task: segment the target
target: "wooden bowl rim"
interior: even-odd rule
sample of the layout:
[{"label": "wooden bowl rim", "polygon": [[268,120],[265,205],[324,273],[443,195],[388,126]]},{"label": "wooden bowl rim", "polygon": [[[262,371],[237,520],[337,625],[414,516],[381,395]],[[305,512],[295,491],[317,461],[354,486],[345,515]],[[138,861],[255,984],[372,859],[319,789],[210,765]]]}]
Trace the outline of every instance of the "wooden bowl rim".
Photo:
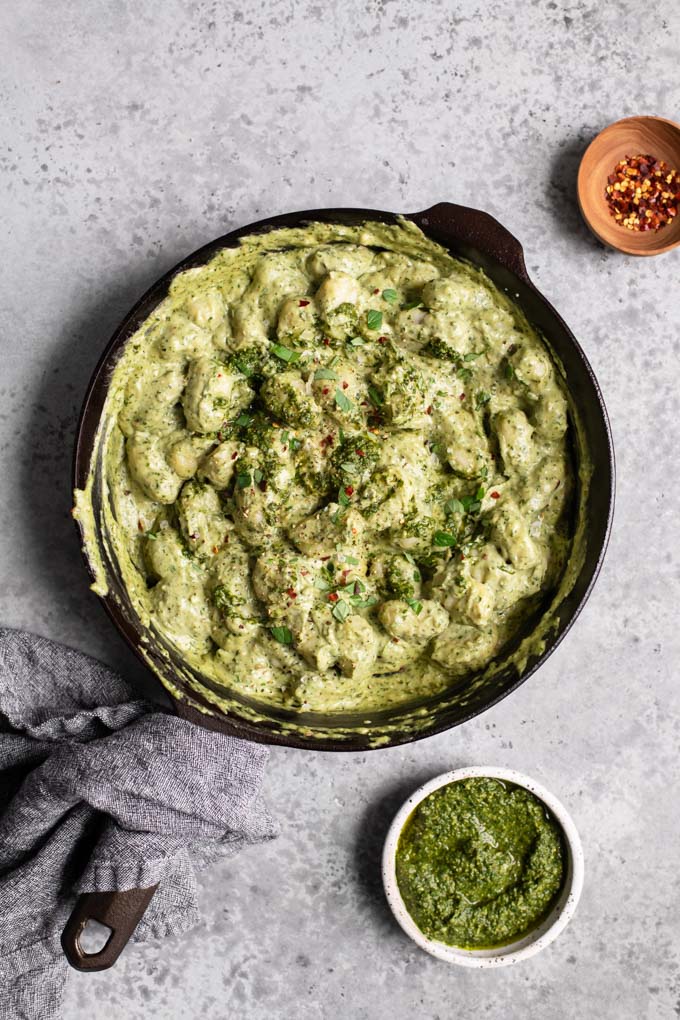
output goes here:
[{"label": "wooden bowl rim", "polygon": [[[577,192],[579,207],[584,220],[591,231],[603,244],[610,248],[629,255],[640,257],[650,257],[670,251],[680,245],[680,229],[675,237],[671,236],[670,240],[662,240],[665,229],[653,236],[659,238],[659,243],[651,247],[641,248],[635,243],[637,239],[650,236],[626,230],[620,241],[616,240],[619,236],[617,224],[612,220],[612,234],[602,232],[595,227],[591,219],[590,212],[593,206],[591,199],[586,195],[585,175],[589,158],[592,159],[593,148],[606,136],[615,135],[621,128],[634,122],[639,124],[666,125],[677,135],[678,152],[679,156],[677,169],[680,169],[680,123],[667,118],[654,115],[633,115],[618,120],[608,125],[594,136],[581,157],[577,179]],[[673,229],[667,226],[666,230]]]}]

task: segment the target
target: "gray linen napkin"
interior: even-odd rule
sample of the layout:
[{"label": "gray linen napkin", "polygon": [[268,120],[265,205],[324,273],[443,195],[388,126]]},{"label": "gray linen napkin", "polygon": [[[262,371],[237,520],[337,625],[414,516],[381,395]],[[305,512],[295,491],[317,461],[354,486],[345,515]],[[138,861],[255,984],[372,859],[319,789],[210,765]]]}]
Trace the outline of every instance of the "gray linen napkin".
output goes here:
[{"label": "gray linen napkin", "polygon": [[0,628],[0,1020],[52,1020],[60,1015],[62,988],[68,969],[60,944],[60,934],[78,893],[160,885],[137,930],[135,941],[182,933],[198,922],[194,868],[276,835],[275,826],[258,793],[268,753],[267,748],[200,728],[133,697],[120,676],[86,655],[34,635]]}]

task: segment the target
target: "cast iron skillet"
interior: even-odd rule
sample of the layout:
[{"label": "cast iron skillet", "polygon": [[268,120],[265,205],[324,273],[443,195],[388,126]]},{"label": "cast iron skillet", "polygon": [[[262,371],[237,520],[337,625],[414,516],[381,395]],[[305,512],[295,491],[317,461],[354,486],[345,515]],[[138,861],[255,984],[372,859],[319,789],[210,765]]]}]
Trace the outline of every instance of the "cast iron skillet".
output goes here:
[{"label": "cast iron skillet", "polygon": [[[500,701],[535,672],[565,635],[582,609],[601,567],[609,535],[613,511],[615,470],[611,430],[599,387],[583,351],[564,321],[529,280],[521,245],[500,223],[484,212],[442,202],[425,211],[405,216],[454,254],[478,266],[522,308],[530,322],[546,336],[565,369],[568,385],[586,436],[593,472],[585,511],[587,520],[585,561],[575,583],[558,611],[558,624],[541,655],[532,657],[521,677],[513,666],[482,683],[449,696],[441,695],[422,703],[371,714],[371,734],[364,732],[365,715],[301,716],[282,709],[265,709],[259,721],[239,717],[237,710],[226,717],[177,677],[178,656],[168,647],[169,660],[157,652],[157,634],[146,647],[154,669],[167,675],[183,694],[190,694],[193,706],[182,698],[171,698],[175,712],[195,723],[247,739],[314,750],[363,751],[375,746],[371,737],[382,736],[381,746],[392,746],[428,736],[464,722]],[[118,327],[104,352],[89,385],[77,433],[74,466],[74,485],[82,490],[94,463],[97,478],[98,451],[95,447],[96,435],[112,372],[126,342],[167,294],[171,280],[179,272],[205,264],[222,248],[236,246],[240,237],[283,227],[299,227],[313,221],[355,225],[371,220],[392,223],[398,218],[395,213],[366,209],[328,209],[289,213],[243,227],[213,241],[185,259],[150,288]],[[81,969],[102,969],[114,963],[152,896],[154,890],[133,890],[122,894],[93,894],[81,898],[65,929],[63,943],[70,962]],[[109,592],[101,601],[115,625],[141,659],[142,629],[111,561],[107,563]],[[87,957],[79,947],[78,936],[90,917],[108,924],[114,931],[102,952]],[[286,727],[293,718],[308,727],[305,734]],[[429,719],[423,726],[423,711]]]}]

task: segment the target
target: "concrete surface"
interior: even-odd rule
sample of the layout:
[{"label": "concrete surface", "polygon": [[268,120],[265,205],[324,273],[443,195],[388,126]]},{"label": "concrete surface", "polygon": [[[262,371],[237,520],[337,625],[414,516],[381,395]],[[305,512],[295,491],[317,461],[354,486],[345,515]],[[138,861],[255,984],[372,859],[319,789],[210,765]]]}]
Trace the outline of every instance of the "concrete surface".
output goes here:
[{"label": "concrete surface", "polygon": [[[680,666],[678,511],[678,253],[641,262],[606,251],[589,236],[574,205],[574,180],[580,154],[596,130],[633,112],[680,115],[679,8],[669,4],[642,25],[633,0],[611,3],[344,2],[127,2],[123,0],[25,0],[0,4],[1,216],[4,237],[0,306],[2,623],[35,630],[87,650],[141,681],[142,674],[89,592],[69,517],[71,440],[84,387],[112,328],[146,287],[181,256],[236,225],[289,209],[342,204],[413,210],[447,198],[495,213],[523,242],[532,276],[575,330],[598,374],[613,421],[619,472],[617,516],[608,559],[594,594],[575,629],[544,669],[511,698],[464,727],[412,747],[346,757],[273,750],[267,794],[283,826],[280,840],[203,875],[203,923],[184,940],[131,949],[112,973],[70,979],[65,1016],[70,1020],[138,1020],[142,1017],[271,1020],[454,1018],[458,1020],[653,1020],[680,1015],[678,814]],[[395,928],[383,900],[377,868],[382,836],[402,797],[426,778],[457,765],[485,763],[521,768],[549,786],[571,809],[584,840],[587,869],[585,893],[575,920],[555,945],[523,966],[497,973],[462,972],[426,957]]]}]

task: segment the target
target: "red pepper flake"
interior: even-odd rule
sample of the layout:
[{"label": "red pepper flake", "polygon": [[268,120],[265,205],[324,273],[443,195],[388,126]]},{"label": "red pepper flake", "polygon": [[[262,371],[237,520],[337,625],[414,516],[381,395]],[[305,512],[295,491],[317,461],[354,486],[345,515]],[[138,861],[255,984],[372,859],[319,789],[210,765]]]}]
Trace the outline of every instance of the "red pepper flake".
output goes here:
[{"label": "red pepper flake", "polygon": [[460,396],[460,400],[463,401],[466,399],[466,395],[465,393],[461,393]]},{"label": "red pepper flake", "polygon": [[378,343],[383,344],[387,343],[388,339],[386,336],[379,336],[378,339]]},{"label": "red pepper flake", "polygon": [[238,451],[236,451],[232,453],[231,458],[232,461],[238,458]]},{"label": "red pepper flake", "polygon": [[327,387],[324,387],[322,390],[322,395],[327,395],[330,391],[331,390]]},{"label": "red pepper flake", "polygon": [[373,293],[374,295],[379,293],[379,288],[375,288],[373,291]]},{"label": "red pepper flake", "polygon": [[356,455],[363,458],[365,455],[364,451],[360,449],[356,449],[355,451]]},{"label": "red pepper flake", "polygon": [[297,592],[292,588],[290,588],[286,590],[286,594],[290,597],[289,598],[293,599],[297,598]]},{"label": "red pepper flake", "polygon": [[218,373],[217,376],[217,378],[221,378],[222,377],[222,373]]},{"label": "red pepper flake", "polygon": [[494,490],[494,491],[490,493],[490,497],[495,500],[500,498],[500,493]]},{"label": "red pepper flake", "polygon": [[302,570],[300,572],[302,576],[308,576],[309,573],[310,572],[304,569],[300,569]]},{"label": "red pepper flake", "polygon": [[329,346],[331,344],[331,340],[329,338],[325,337],[323,339],[323,343],[325,346]]},{"label": "red pepper flake", "polygon": [[432,413],[432,405],[431,405],[427,407],[425,411],[426,414],[431,415]]},{"label": "red pepper flake", "polygon": [[321,561],[326,561],[330,559],[330,556],[323,556],[319,557]]},{"label": "red pepper flake", "polygon": [[339,596],[335,593],[333,592],[328,595],[328,601],[329,601],[334,603],[338,601]]},{"label": "red pepper flake", "polygon": [[639,155],[627,156],[618,163],[607,179],[605,194],[610,213],[619,225],[634,231],[660,230],[676,217],[680,198],[680,172],[650,155]]},{"label": "red pepper flake", "polygon": [[347,496],[350,497],[354,494],[354,488],[350,485],[349,485],[345,487],[344,491]]},{"label": "red pepper flake", "polygon": [[145,531],[144,530],[144,526],[141,520],[142,519],[138,519],[138,530],[141,532]]},{"label": "red pepper flake", "polygon": [[306,300],[300,300],[298,304],[299,307],[304,308],[302,307],[307,307],[310,303],[310,301]]},{"label": "red pepper flake", "polygon": [[212,548],[212,552],[213,554],[217,554],[219,551],[219,547],[217,546],[213,546]]},{"label": "red pepper flake", "polygon": [[328,434],[328,435],[324,437],[321,441],[321,447],[324,448],[330,446],[332,446],[334,442],[334,438],[332,434]]},{"label": "red pepper flake", "polygon": [[349,385],[347,381],[343,381],[342,384],[342,389],[345,390],[347,389]]},{"label": "red pepper flake", "polygon": [[199,536],[198,537],[198,533],[193,533],[189,535],[189,539],[192,540],[197,540]]}]

